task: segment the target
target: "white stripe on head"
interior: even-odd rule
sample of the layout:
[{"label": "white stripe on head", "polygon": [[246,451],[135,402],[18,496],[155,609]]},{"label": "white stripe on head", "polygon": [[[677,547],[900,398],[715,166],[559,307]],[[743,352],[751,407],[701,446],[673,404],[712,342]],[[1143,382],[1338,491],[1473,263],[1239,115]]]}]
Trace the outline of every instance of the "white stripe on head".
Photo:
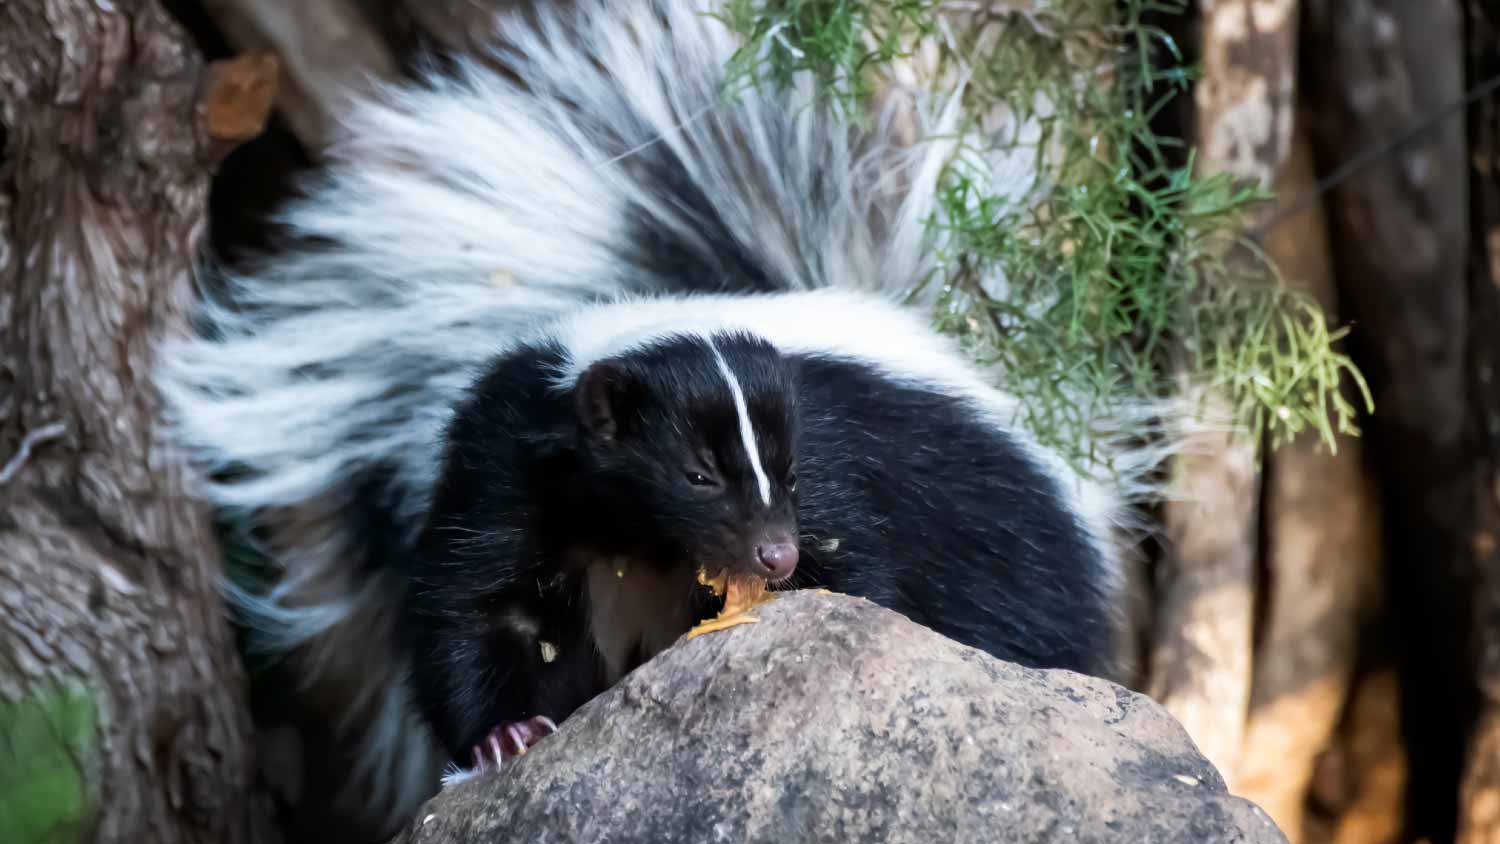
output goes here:
[{"label": "white stripe on head", "polygon": [[771,503],[770,482],[763,469],[758,452],[755,435],[749,418],[747,405],[740,384],[712,339],[708,338],[708,343],[721,373],[728,385],[736,407],[742,443],[758,482],[760,495],[764,505],[769,507]]}]

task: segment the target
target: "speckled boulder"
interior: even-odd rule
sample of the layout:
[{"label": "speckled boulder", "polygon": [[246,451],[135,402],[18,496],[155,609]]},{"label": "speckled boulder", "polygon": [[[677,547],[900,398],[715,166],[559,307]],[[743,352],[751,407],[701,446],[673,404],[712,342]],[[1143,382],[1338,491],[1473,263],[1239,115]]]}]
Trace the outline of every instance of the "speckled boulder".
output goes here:
[{"label": "speckled boulder", "polygon": [[762,621],[679,642],[576,713],[560,730],[504,770],[452,786],[429,802],[398,841],[427,844],[470,842],[977,842],[1183,844],[1286,841],[1268,817],[1252,803],[1227,795],[1223,781],[1172,718],[1151,700],[1109,683],[1068,672],[1026,670],[953,642],[863,599],[799,591],[756,610]]}]

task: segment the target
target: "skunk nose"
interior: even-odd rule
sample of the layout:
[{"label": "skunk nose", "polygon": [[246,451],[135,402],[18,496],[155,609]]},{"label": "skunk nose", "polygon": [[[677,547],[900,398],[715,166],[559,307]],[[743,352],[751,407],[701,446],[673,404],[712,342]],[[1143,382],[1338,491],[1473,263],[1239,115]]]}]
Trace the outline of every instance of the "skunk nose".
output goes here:
[{"label": "skunk nose", "polygon": [[756,549],[757,560],[769,571],[768,577],[772,580],[780,580],[790,576],[795,569],[799,556],[796,545],[786,542],[758,545]]}]

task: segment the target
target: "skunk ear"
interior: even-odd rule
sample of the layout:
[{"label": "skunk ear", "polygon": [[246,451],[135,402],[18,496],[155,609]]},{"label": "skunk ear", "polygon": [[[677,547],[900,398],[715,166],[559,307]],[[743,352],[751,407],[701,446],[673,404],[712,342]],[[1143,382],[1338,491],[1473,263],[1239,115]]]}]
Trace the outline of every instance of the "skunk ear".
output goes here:
[{"label": "skunk ear", "polygon": [[593,437],[604,440],[613,439],[618,432],[617,418],[625,391],[627,375],[621,368],[608,362],[599,362],[590,366],[579,376],[574,389],[575,412],[583,430]]}]

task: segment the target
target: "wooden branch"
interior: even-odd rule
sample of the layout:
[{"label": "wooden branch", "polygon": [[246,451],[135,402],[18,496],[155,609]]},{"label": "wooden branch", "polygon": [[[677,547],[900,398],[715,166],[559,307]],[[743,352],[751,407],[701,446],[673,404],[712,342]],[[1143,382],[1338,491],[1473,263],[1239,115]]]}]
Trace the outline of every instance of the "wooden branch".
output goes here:
[{"label": "wooden branch", "polygon": [[[1458,834],[1455,840],[1461,844],[1493,844],[1500,841],[1500,711],[1491,700],[1486,700],[1486,704],[1470,738],[1466,753],[1466,763],[1458,801],[1460,813]],[[1493,682],[1491,678],[1485,677],[1486,684]]]},{"label": "wooden branch", "polygon": [[371,82],[395,79],[398,66],[380,34],[349,0],[319,0],[305,3],[298,0],[204,0],[203,4],[229,42],[242,52],[271,53],[279,58],[282,72],[276,102],[277,109],[313,156],[326,146],[348,95],[366,88]]},{"label": "wooden branch", "polygon": [[[1483,465],[1473,445],[1466,359],[1471,316],[1466,265],[1469,253],[1468,162],[1463,120],[1455,118],[1438,123],[1334,190],[1327,197],[1330,242],[1346,315],[1356,322],[1350,344],[1374,392],[1376,412],[1365,433],[1382,479],[1394,636],[1399,645],[1404,730],[1411,762],[1410,837],[1453,841],[1463,747],[1475,701],[1469,634],[1475,530],[1475,488]],[[1307,107],[1320,172],[1326,173],[1364,150],[1375,148],[1464,94],[1462,21],[1457,0],[1305,0],[1306,48],[1319,59],[1306,65]]]},{"label": "wooden branch", "polygon": [[[1334,735],[1349,692],[1357,655],[1357,630],[1366,583],[1382,576],[1378,489],[1364,466],[1363,442],[1343,437],[1336,455],[1324,448],[1313,431],[1269,455],[1264,508],[1268,586],[1264,623],[1257,649],[1248,723],[1235,781],[1239,792],[1265,809],[1294,843],[1304,840],[1303,821],[1307,792],[1319,756]],[[1317,298],[1329,320],[1337,325],[1337,294],[1320,206],[1312,206],[1274,228],[1264,244],[1289,284]],[[1306,133],[1294,130],[1292,154],[1277,180],[1278,212],[1310,191],[1317,178]]]},{"label": "wooden branch", "polygon": [[[1194,433],[1188,438],[1187,453],[1176,461],[1173,471],[1173,500],[1163,511],[1169,550],[1161,565],[1151,647],[1148,693],[1163,704],[1181,723],[1199,747],[1229,781],[1239,756],[1250,689],[1256,531],[1257,468],[1252,446],[1239,438],[1213,433]],[[1210,417],[1225,418],[1228,410],[1219,396],[1198,393]]]},{"label": "wooden branch", "polygon": [[222,160],[237,146],[257,136],[263,131],[270,116],[277,88],[280,67],[275,55],[260,54],[213,62],[207,68],[198,98],[198,116],[200,126],[215,160]]},{"label": "wooden branch", "polygon": [[184,330],[204,224],[212,158],[196,118],[203,64],[178,25],[155,1],[20,0],[0,12],[0,117],[5,143],[0,181],[0,463],[7,467],[0,493],[0,839],[118,842],[267,842],[276,840],[268,802],[255,783],[244,679],[217,587],[221,564],[209,515],[186,494],[184,472],[159,445],[156,397],[149,382],[159,339]]},{"label": "wooden branch", "polygon": [[1402,740],[1399,678],[1394,667],[1386,666],[1366,674],[1356,682],[1350,706],[1330,751],[1321,759],[1312,791],[1314,800],[1331,818],[1319,824],[1305,824],[1302,840],[1343,844],[1366,844],[1410,840],[1401,837],[1405,819],[1405,798],[1409,783],[1408,764]]},{"label": "wooden branch", "polygon": [[[1175,500],[1163,511],[1169,544],[1163,571],[1151,658],[1150,693],[1165,704],[1228,780],[1236,773],[1250,697],[1256,564],[1259,472],[1254,443],[1242,437],[1202,434],[1193,436],[1189,453],[1174,469]],[[1291,0],[1252,4],[1219,0],[1199,0],[1203,21],[1203,76],[1195,89],[1199,165],[1207,173],[1225,172],[1268,186],[1289,152],[1294,103],[1296,3]],[[1227,399],[1208,393],[1203,401],[1215,417],[1228,417]]]}]

